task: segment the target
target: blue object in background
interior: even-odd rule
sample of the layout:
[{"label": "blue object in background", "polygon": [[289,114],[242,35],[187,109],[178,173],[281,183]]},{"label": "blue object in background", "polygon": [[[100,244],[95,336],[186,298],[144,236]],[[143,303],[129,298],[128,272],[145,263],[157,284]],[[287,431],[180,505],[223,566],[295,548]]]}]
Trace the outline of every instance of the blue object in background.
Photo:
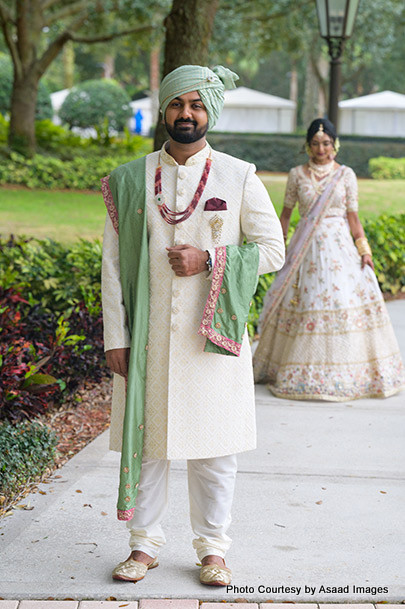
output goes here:
[{"label": "blue object in background", "polygon": [[134,132],[137,134],[141,134],[142,128],[143,114],[141,110],[139,109],[138,109],[134,116],[135,123],[135,127]]}]

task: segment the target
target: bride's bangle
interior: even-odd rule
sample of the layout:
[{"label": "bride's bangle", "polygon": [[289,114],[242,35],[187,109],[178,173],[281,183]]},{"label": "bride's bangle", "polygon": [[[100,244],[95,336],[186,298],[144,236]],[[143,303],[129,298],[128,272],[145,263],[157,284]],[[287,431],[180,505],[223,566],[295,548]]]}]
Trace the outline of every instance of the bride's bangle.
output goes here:
[{"label": "bride's bangle", "polygon": [[355,245],[357,249],[360,256],[367,255],[368,255],[372,256],[372,252],[369,244],[367,238],[363,237],[355,240]]}]

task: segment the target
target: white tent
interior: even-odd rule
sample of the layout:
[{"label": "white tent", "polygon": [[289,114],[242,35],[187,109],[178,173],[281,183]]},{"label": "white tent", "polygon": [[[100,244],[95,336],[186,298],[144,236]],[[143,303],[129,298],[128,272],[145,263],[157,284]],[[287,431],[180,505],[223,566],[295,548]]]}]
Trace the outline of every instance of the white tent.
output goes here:
[{"label": "white tent", "polygon": [[53,110],[54,115],[53,116],[53,122],[58,125],[60,125],[61,121],[58,115],[60,109],[63,103],[70,91],[70,89],[64,89],[50,94],[51,102]]},{"label": "white tent", "polygon": [[339,131],[342,135],[347,134],[375,136],[398,137],[405,137],[405,95],[390,91],[381,92],[339,102]]},{"label": "white tent", "polygon": [[[274,133],[281,132],[286,133],[294,131],[295,102],[244,87],[240,87],[233,90],[225,91],[224,107],[217,123],[212,131],[255,133]],[[142,113],[142,134],[147,134],[153,122],[151,111],[151,105],[149,96],[130,103],[135,115],[139,109]],[[130,123],[133,130],[134,123],[133,118]]]},{"label": "white tent", "polygon": [[296,102],[244,87],[239,87],[232,90],[225,91],[225,101],[223,110],[213,131],[255,133],[288,133],[294,130]]},{"label": "white tent", "polygon": [[[289,133],[294,131],[296,102],[244,87],[239,87],[232,90],[226,90],[223,110],[213,131],[253,133]],[[133,116],[128,123],[131,131],[135,130],[135,116],[139,110],[142,116],[141,125],[141,135],[148,135],[155,120],[152,114],[150,97],[145,97],[131,102],[131,107],[133,111]],[[69,90],[65,89],[51,94],[51,98],[55,116],[53,121],[60,124],[57,114]]]}]

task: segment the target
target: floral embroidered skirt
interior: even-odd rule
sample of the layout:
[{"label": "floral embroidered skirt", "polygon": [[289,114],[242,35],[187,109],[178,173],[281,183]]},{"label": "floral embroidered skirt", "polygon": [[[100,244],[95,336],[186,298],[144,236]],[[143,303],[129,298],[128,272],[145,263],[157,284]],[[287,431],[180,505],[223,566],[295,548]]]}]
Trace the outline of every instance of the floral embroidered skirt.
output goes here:
[{"label": "floral embroidered skirt", "polygon": [[268,387],[276,396],[293,399],[341,401],[365,397],[386,397],[395,393],[405,386],[405,373],[397,341],[374,273],[370,267],[361,268],[361,261],[351,237],[347,221],[340,217],[329,217],[323,220],[317,231],[295,279],[289,287],[277,311],[263,329],[254,357],[255,382],[269,383]]}]

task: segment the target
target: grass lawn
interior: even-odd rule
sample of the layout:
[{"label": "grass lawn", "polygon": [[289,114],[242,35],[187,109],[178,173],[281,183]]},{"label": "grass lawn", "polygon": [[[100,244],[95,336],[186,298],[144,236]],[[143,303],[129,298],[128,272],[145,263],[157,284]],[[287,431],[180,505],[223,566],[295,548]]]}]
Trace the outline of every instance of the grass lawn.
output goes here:
[{"label": "grass lawn", "polygon": [[[7,236],[11,233],[43,238],[47,237],[64,242],[72,242],[81,237],[87,239],[102,238],[105,218],[105,208],[101,194],[80,192],[58,191],[40,191],[24,189],[0,187],[0,235]],[[405,180],[388,180],[382,181],[367,179],[360,179],[359,184],[360,218],[375,217],[383,213],[397,214],[405,211]],[[281,212],[287,175],[261,173],[260,176],[269,192],[278,214]],[[293,213],[298,216],[296,208]]]},{"label": "grass lawn", "polygon": [[91,239],[102,238],[106,211],[101,194],[69,191],[50,191],[7,188],[1,187],[0,192],[0,232],[1,236],[7,236],[11,233],[20,234],[41,238],[48,237],[61,242],[72,242],[80,238]]},{"label": "grass lawn", "polygon": [[[397,214],[405,212],[405,180],[386,180],[358,179],[359,193],[359,215],[361,219],[376,217],[384,213],[390,215]],[[279,216],[282,208],[287,176],[278,174],[260,173],[260,177],[265,185],[270,195],[276,210]],[[293,214],[297,214],[296,208]]]}]

